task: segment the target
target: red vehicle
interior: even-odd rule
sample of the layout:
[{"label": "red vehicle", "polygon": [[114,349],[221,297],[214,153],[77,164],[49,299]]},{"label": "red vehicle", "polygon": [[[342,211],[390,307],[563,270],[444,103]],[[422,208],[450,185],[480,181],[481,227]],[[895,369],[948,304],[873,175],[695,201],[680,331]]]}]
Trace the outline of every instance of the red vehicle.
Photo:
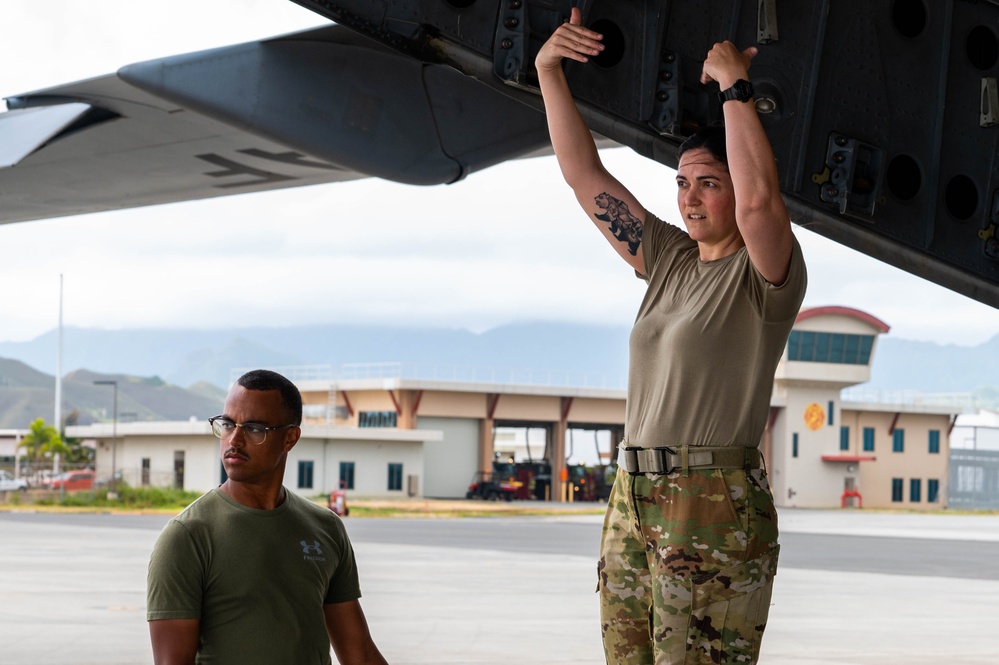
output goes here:
[{"label": "red vehicle", "polygon": [[494,473],[478,472],[473,479],[468,488],[465,499],[479,499],[495,501],[501,500],[510,501],[515,498],[517,491],[521,488],[522,484],[516,481],[500,480],[498,475]]},{"label": "red vehicle", "polygon": [[94,483],[94,472],[90,470],[80,470],[76,471],[69,471],[59,475],[51,481],[51,489],[63,489],[67,491],[84,490],[89,490],[93,489]]}]

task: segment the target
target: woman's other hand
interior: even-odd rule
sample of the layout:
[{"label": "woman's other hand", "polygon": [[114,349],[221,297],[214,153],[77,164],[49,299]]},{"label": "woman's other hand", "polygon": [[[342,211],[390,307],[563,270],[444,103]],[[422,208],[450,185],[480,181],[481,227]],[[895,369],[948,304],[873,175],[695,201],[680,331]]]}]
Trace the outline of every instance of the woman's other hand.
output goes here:
[{"label": "woman's other hand", "polygon": [[731,41],[725,41],[714,45],[708,53],[702,69],[700,83],[705,84],[715,80],[722,90],[729,88],[739,79],[748,79],[748,73],[751,61],[758,51],[757,47],[750,47],[740,52]]},{"label": "woman's other hand", "polygon": [[598,55],[605,47],[601,44],[602,35],[586,28],[581,25],[581,13],[579,9],[574,7],[571,11],[570,20],[559,27],[546,42],[540,50],[535,61],[536,68],[540,71],[556,69],[560,67],[562,59],[567,58],[581,62],[587,62],[590,57]]}]

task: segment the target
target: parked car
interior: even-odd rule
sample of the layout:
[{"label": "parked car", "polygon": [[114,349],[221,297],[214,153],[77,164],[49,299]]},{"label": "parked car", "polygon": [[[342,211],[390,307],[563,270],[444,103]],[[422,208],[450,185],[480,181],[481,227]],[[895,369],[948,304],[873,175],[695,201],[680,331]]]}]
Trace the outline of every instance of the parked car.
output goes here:
[{"label": "parked car", "polygon": [[94,472],[91,470],[78,470],[76,471],[69,471],[61,474],[52,480],[50,486],[51,489],[65,489],[66,491],[83,490],[91,490],[94,486]]},{"label": "parked car", "polygon": [[27,489],[27,481],[23,478],[15,478],[8,472],[0,469],[0,492],[19,491],[23,491]]}]

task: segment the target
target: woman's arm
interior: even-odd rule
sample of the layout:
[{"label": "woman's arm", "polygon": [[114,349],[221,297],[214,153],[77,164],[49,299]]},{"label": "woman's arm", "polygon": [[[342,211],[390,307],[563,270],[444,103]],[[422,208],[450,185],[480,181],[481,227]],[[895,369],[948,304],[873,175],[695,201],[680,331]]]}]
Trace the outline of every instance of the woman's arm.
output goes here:
[{"label": "woman's arm", "polygon": [[[771,284],[782,284],[787,276],[792,253],[793,239],[788,212],[781,196],[775,157],[752,100],[745,102],[730,100],[723,104],[728,162],[736,199],[736,221],[752,262],[761,275]],[[722,91],[727,89],[740,79],[748,79],[750,62],[758,50],[753,46],[741,52],[730,42],[726,41],[715,45],[709,52],[702,71],[701,83],[716,81]]]},{"label": "woman's arm", "polygon": [[591,134],[576,106],[562,70],[563,58],[584,62],[603,51],[600,35],[582,26],[579,8],[573,8],[570,21],[559,27],[540,50],[535,62],[545,106],[551,140],[563,177],[573,190],[579,203],[621,257],[640,273],[646,272],[641,244],[645,210],[629,191],[607,172],[600,159]]}]

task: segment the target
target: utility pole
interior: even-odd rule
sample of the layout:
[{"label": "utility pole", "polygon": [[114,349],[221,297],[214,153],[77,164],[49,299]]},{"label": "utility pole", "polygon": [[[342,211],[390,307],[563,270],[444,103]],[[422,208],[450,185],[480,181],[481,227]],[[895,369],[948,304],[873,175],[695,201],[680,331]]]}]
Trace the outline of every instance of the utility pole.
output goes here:
[{"label": "utility pole", "polygon": [[[63,432],[61,411],[62,393],[62,361],[63,331],[63,275],[59,274],[59,281],[58,326],[57,331],[57,346],[55,380],[54,411],[54,427],[61,438]],[[59,470],[59,453],[55,454],[53,474],[58,476]]]},{"label": "utility pole", "polygon": [[55,391],[54,426],[61,436],[62,424],[61,416],[62,370],[63,332],[63,274],[59,275],[59,293],[58,316],[57,341]]},{"label": "utility pole", "polygon": [[110,490],[108,494],[108,498],[113,500],[118,498],[116,490],[116,459],[117,437],[116,433],[118,417],[118,382],[115,380],[96,380],[92,383],[96,385],[111,385],[113,388],[113,413],[112,436],[112,473],[110,483]]}]

